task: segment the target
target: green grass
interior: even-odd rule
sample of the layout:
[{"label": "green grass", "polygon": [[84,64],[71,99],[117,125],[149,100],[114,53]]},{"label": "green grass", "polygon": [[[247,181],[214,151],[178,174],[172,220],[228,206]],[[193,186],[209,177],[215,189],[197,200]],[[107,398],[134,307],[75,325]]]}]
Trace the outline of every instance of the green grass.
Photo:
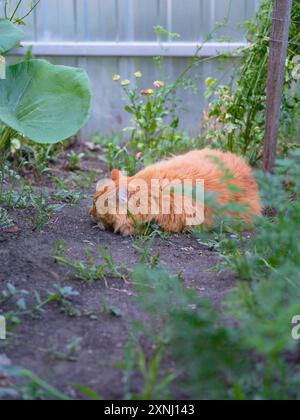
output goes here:
[{"label": "green grass", "polygon": [[[86,261],[78,261],[65,256],[65,249],[63,241],[59,241],[52,255],[58,263],[68,268],[70,273],[70,276],[82,281],[89,283],[101,280],[105,280],[109,277],[119,279],[125,279],[124,267],[116,265],[113,259],[112,253],[109,248],[104,248],[98,245],[96,249],[98,253],[97,257],[94,256],[90,247],[86,247]],[[99,257],[101,258],[103,262],[99,262]]]},{"label": "green grass", "polygon": [[12,378],[18,379],[20,380],[20,384],[14,387],[0,388],[0,399],[2,395],[5,398],[9,397],[25,400],[42,400],[47,399],[68,401],[72,399],[49,384],[43,380],[31,371],[26,369],[15,367],[0,367],[0,372]]}]

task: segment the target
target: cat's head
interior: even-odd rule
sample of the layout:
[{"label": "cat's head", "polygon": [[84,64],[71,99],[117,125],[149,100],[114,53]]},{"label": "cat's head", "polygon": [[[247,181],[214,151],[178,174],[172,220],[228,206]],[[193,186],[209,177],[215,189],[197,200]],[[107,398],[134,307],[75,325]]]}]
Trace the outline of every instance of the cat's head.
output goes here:
[{"label": "cat's head", "polygon": [[127,205],[128,201],[128,186],[129,178],[123,176],[121,172],[116,169],[112,171],[111,179],[106,179],[98,182],[93,202],[93,206],[90,212],[92,218],[102,230],[110,230],[116,232],[122,231],[122,228],[132,222],[128,213]]}]

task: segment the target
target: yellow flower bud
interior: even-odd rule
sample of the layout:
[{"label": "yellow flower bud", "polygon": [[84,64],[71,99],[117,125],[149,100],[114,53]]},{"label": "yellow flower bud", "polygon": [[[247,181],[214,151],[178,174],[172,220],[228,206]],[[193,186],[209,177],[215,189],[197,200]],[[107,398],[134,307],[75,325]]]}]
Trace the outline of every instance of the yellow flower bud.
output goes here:
[{"label": "yellow flower bud", "polygon": [[142,89],[141,94],[145,96],[149,96],[154,94],[154,90],[152,89],[146,89],[148,90],[143,90]]}]

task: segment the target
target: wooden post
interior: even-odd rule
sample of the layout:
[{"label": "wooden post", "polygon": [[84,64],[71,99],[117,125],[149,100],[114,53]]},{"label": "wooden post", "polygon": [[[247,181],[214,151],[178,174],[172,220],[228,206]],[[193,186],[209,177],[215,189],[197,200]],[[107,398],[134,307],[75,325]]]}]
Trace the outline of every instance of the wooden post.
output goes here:
[{"label": "wooden post", "polygon": [[274,0],[274,6],[272,32],[270,43],[270,51],[268,77],[267,88],[267,102],[266,125],[265,133],[264,156],[264,170],[272,173],[276,157],[277,142],[281,101],[284,81],[286,61],[292,6],[292,0]]}]

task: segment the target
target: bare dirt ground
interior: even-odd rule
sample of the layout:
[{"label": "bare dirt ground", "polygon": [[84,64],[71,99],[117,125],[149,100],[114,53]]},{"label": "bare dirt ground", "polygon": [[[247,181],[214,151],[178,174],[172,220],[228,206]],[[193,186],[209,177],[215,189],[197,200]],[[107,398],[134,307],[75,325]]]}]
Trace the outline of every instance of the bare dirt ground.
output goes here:
[{"label": "bare dirt ground", "polygon": [[[93,283],[84,283],[72,277],[67,268],[58,264],[51,255],[58,241],[64,240],[67,256],[79,260],[86,260],[86,246],[96,251],[96,245],[107,246],[111,249],[116,264],[132,268],[139,262],[139,256],[133,247],[134,239],[121,237],[95,228],[88,215],[94,186],[87,191],[87,198],[75,205],[66,205],[51,217],[41,231],[34,231],[28,222],[33,213],[30,209],[10,211],[10,215],[15,221],[17,229],[0,233],[0,292],[9,282],[18,289],[28,292],[26,299],[33,304],[36,291],[43,297],[54,290],[55,284],[61,287],[70,286],[80,294],[72,298],[72,305],[77,311],[77,316],[72,317],[63,311],[61,305],[55,302],[46,306],[43,312],[36,317],[24,315],[9,340],[0,344],[0,355],[5,355],[13,365],[29,369],[51,385],[74,398],[84,398],[75,386],[79,384],[90,388],[106,399],[123,399],[123,372],[116,366],[123,360],[124,350],[128,341],[128,332],[134,320],[148,320],[136,300],[134,288],[122,280],[108,278],[107,282],[100,280]],[[216,303],[220,302],[236,281],[229,273],[218,274],[214,269],[218,262],[218,255],[199,245],[195,238],[188,234],[167,237],[166,239],[157,238],[154,243],[154,252],[160,251],[162,265],[174,273],[182,273],[187,286],[195,288],[204,296]],[[81,344],[71,358],[58,357],[75,337]],[[81,165],[81,171],[88,173],[91,169],[101,170],[101,164],[96,160],[85,159]],[[15,308],[15,299],[11,298],[0,310],[4,313]],[[54,185],[46,179],[38,182],[46,185],[51,189]],[[62,169],[59,173],[62,178],[71,175]]]}]

